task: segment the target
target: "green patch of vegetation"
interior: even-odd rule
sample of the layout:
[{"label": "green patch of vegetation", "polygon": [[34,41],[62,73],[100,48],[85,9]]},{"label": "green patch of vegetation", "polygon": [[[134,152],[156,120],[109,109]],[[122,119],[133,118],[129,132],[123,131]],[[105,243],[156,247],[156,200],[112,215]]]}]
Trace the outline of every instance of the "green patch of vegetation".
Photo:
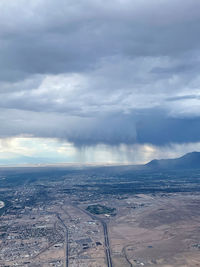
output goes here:
[{"label": "green patch of vegetation", "polygon": [[100,214],[104,214],[115,215],[115,213],[116,209],[114,208],[107,207],[99,204],[95,205],[92,205],[88,206],[86,210],[93,214],[97,214],[96,215]]}]

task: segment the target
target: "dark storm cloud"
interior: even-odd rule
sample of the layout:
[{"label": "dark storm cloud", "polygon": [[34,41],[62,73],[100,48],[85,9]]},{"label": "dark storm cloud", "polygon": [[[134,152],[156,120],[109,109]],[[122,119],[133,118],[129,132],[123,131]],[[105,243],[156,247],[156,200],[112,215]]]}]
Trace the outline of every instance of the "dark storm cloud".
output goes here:
[{"label": "dark storm cloud", "polygon": [[51,0],[31,1],[7,1],[3,0],[0,5],[1,19],[0,18],[1,32],[0,54],[1,56],[1,80],[22,79],[27,75],[36,74],[55,74],[67,72],[73,72],[86,71],[92,68],[101,58],[108,57],[115,55],[122,55],[126,57],[151,56],[165,56],[182,57],[184,53],[188,53],[199,48],[200,42],[200,3],[194,0],[190,1],[151,1],[113,1],[107,4],[103,1],[69,1],[59,0],[55,2]]},{"label": "dark storm cloud", "polygon": [[143,143],[164,144],[172,142],[190,142],[199,140],[200,94],[200,26],[200,2],[195,0],[165,0],[159,1],[155,0],[145,1],[114,0],[108,3],[98,0],[75,1],[31,0],[0,0],[0,117],[1,127],[0,136],[4,137],[22,134],[30,134],[34,136],[66,138],[78,145],[92,145],[98,143],[103,143],[115,145],[122,143]]},{"label": "dark storm cloud", "polygon": [[[25,113],[21,111],[11,110],[4,112],[1,111],[0,123],[1,123],[1,137],[12,137],[13,135],[17,136],[23,133],[32,135],[33,133],[37,137],[56,137],[62,140],[66,139],[69,141],[74,143],[78,146],[88,146],[97,144],[97,143],[113,145],[117,145],[123,143],[128,144],[141,143],[150,143],[156,145],[164,145],[172,143],[178,143],[195,142],[199,141],[200,125],[200,118],[171,118],[156,108],[155,110],[145,110],[138,114],[137,113],[126,115],[109,115],[106,117],[96,117],[92,118],[84,117],[59,115],[59,118],[57,115],[50,113],[35,113],[30,111]],[[7,122],[5,122],[4,118],[5,114],[7,117]]]},{"label": "dark storm cloud", "polygon": [[137,139],[139,143],[146,143],[144,142],[160,145],[172,143],[178,143],[197,142],[199,141],[200,125],[200,117],[192,118],[175,118],[169,117],[165,114],[159,110],[151,110],[148,112],[146,112],[140,115],[137,121]]},{"label": "dark storm cloud", "polygon": [[[61,114],[58,116],[51,113],[37,113],[28,111],[26,112],[14,110],[8,110],[6,111],[1,111],[0,119],[1,129],[1,133],[0,137],[11,137],[20,135],[22,132],[31,135],[33,134],[37,137],[50,137],[48,138],[56,137],[60,139],[66,139],[66,135],[69,142],[74,142],[77,146],[94,145],[98,143],[102,143],[114,145],[121,143],[136,143],[136,136],[134,118],[126,115],[122,115],[114,116],[110,115],[106,117],[98,116],[100,117],[90,117],[68,116]],[[8,119],[6,123],[4,119],[5,114]],[[31,116],[32,120],[28,120]]]}]

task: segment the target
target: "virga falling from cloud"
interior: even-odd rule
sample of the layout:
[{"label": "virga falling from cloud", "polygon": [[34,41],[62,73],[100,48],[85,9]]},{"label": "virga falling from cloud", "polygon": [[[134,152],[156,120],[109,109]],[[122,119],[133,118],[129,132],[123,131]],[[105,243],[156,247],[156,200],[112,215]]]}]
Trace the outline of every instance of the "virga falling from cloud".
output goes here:
[{"label": "virga falling from cloud", "polygon": [[108,3],[104,1],[88,0],[82,2],[78,1],[50,0],[31,1],[19,0],[1,0],[0,5],[0,120],[1,125],[0,136],[5,138],[28,134],[36,138],[56,138],[73,144],[80,152],[83,148],[89,151],[105,145],[108,151],[118,147],[118,154],[122,145],[128,146],[149,144],[155,146],[171,146],[170,144],[183,144],[200,142],[200,99],[199,95],[200,77],[199,71],[200,65],[200,3],[195,0],[188,1],[184,0],[142,1],[123,1],[115,0]]}]

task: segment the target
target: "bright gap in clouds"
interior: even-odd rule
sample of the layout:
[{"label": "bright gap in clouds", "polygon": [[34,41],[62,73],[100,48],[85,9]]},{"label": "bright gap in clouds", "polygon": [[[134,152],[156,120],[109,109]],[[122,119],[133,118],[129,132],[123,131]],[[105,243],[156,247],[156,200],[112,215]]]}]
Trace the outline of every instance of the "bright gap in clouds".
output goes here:
[{"label": "bright gap in clouds", "polygon": [[102,144],[78,148],[71,143],[53,138],[45,138],[21,137],[17,137],[0,139],[0,165],[25,164],[42,164],[65,163],[97,164],[144,164],[155,158],[159,159],[164,158],[173,158],[181,156],[186,153],[196,150],[200,150],[200,142],[196,143],[178,144],[173,144],[162,146],[157,146],[149,144],[138,144],[128,145],[122,144],[117,146],[113,146]]}]

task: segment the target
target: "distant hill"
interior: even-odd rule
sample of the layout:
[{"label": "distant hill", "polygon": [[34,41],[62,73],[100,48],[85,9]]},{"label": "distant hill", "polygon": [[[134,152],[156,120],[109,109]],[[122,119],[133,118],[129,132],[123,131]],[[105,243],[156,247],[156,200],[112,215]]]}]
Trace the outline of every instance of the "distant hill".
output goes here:
[{"label": "distant hill", "polygon": [[[66,171],[73,170],[79,171],[84,171],[88,173],[96,175],[97,172],[100,175],[115,175],[115,174],[119,175],[129,174],[136,171],[138,172],[143,171],[148,171],[169,170],[200,169],[200,152],[190,152],[179,158],[169,159],[163,159],[159,160],[155,159],[144,165],[112,165],[78,164],[70,164],[60,163],[56,164],[46,163],[47,159],[39,158],[35,158],[35,164],[32,164],[32,158],[27,157],[23,157],[24,164],[18,163],[18,158],[9,161],[5,160],[5,161],[1,160],[0,164],[0,168],[19,167],[28,169],[28,165],[32,171],[32,167],[38,167],[38,169],[44,168],[49,169],[53,168],[55,170],[62,170],[66,169]],[[22,162],[21,158],[19,158],[19,162]],[[51,162],[51,159],[48,160]]]},{"label": "distant hill", "polygon": [[145,168],[154,169],[200,169],[200,152],[190,152],[192,153],[188,153],[183,156],[179,158],[172,159],[168,159],[156,160],[156,159],[151,161],[145,165],[144,164]]}]

